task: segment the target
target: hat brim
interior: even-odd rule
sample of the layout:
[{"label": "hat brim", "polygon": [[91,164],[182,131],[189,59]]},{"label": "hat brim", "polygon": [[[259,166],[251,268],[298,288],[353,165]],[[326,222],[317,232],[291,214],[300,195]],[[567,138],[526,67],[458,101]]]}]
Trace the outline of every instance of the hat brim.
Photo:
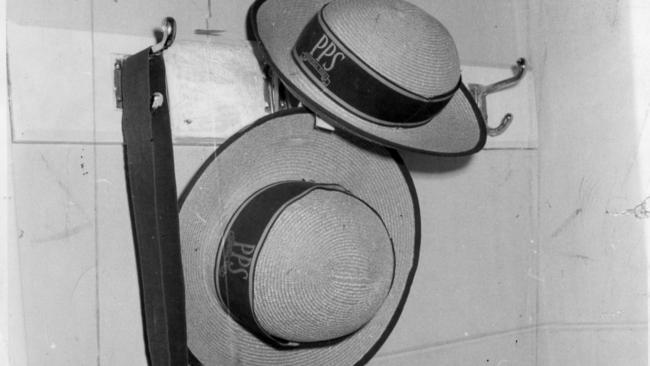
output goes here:
[{"label": "hat brim", "polygon": [[417,127],[401,128],[383,126],[366,120],[347,110],[324,94],[302,71],[291,56],[291,51],[304,27],[328,0],[305,1],[301,0],[258,0],[251,9],[251,29],[260,43],[267,62],[278,72],[281,79],[290,91],[307,107],[320,115],[334,125],[371,141],[390,147],[436,155],[454,156],[473,154],[484,147],[486,139],[486,127],[481,114],[469,91],[462,83],[446,107],[425,124]]},{"label": "hat brim", "polygon": [[[186,296],[188,346],[197,359],[205,365],[258,365],[262,364],[293,365],[358,365],[366,363],[376,352],[388,336],[398,319],[407,297],[417,265],[420,237],[420,216],[415,189],[407,169],[397,153],[352,136],[344,136],[314,128],[314,116],[301,107],[290,111],[273,114],[259,120],[225,141],[203,165],[181,196],[180,228]],[[385,300],[373,318],[358,331],[341,341],[327,346],[286,350],[273,348],[250,333],[233,320],[219,303],[214,284],[214,268],[221,236],[228,221],[240,204],[254,192],[272,183],[287,180],[306,180],[340,185],[373,207],[384,221],[393,241],[395,257],[395,269],[393,283]]]}]

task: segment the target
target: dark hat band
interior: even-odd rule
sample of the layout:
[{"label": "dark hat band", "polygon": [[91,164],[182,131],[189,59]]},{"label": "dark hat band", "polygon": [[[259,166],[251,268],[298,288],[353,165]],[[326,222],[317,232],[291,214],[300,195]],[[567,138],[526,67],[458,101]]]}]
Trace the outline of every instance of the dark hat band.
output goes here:
[{"label": "dark hat band", "polygon": [[286,207],[300,199],[309,193],[317,189],[336,191],[349,195],[362,202],[376,213],[370,206],[338,185],[330,184],[321,184],[303,181],[286,181],[270,185],[258,191],[245,201],[235,213],[226,227],[221,243],[216,265],[215,274],[217,294],[222,304],[232,318],[250,332],[266,343],[276,348],[294,348],[306,345],[310,347],[317,345],[334,343],[348,336],[322,342],[296,343],[273,336],[260,327],[253,309],[253,288],[255,267],[259,253],[273,224]]},{"label": "dark hat band", "polygon": [[382,76],[361,60],[336,37],[323,19],[323,7],[303,29],[292,51],[293,59],[310,80],[339,105],[362,118],[377,124],[395,127],[416,127],[426,123],[448,104],[460,85],[460,79],[453,89],[445,93],[431,98],[427,98],[413,93],[399,86]]},{"label": "dark hat band", "polygon": [[[253,274],[258,255],[270,227],[284,207],[293,202],[318,186],[316,183],[297,181],[299,182],[283,182],[268,186],[252,195],[237,211],[227,226],[222,240],[220,254],[217,259],[216,278],[217,293],[221,302],[233,318],[245,328],[262,340],[276,347],[295,347],[299,344],[274,337],[263,330],[259,325],[255,317],[253,309]],[[327,189],[335,189],[332,185]]]}]

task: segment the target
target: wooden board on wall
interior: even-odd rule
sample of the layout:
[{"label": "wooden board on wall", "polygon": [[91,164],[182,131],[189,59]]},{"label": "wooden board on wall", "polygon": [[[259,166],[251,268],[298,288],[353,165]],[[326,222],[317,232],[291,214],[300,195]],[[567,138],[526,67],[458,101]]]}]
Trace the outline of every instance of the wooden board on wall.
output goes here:
[{"label": "wooden board on wall", "polygon": [[[26,142],[121,143],[121,110],[116,107],[114,87],[114,67],[116,60],[145,48],[149,45],[146,38],[117,34],[25,26],[9,23],[9,35],[13,131],[15,141]],[[170,110],[174,137],[178,143],[220,142],[241,128],[266,114],[265,109],[263,77],[254,47],[247,41],[218,41],[208,39],[204,41],[179,41],[165,53],[167,68]],[[488,139],[487,148],[533,148],[537,146],[537,126],[533,75],[529,72],[518,86],[488,96],[489,125],[496,127],[507,112],[515,116],[511,127],[501,137]],[[463,65],[462,69],[464,81],[482,84],[489,84],[512,76],[511,68]],[[50,63],[32,56],[40,51],[54,56]],[[61,45],[50,43],[48,37],[68,40]]]},{"label": "wooden board on wall", "polygon": [[[113,88],[113,69],[115,60],[143,49],[155,43],[154,32],[165,16],[173,16],[177,22],[177,41],[192,40],[198,42],[244,42],[246,38],[245,25],[246,13],[252,1],[195,1],[187,2],[165,1],[87,1],[61,0],[46,2],[35,0],[9,0],[7,29],[9,74],[12,111],[12,132],[14,141],[30,142],[121,143],[120,111],[116,109]],[[221,62],[238,77],[240,68],[245,74],[250,69],[249,64],[215,59],[211,62]],[[210,31],[215,29],[218,20],[221,33],[215,37]],[[245,79],[248,85],[256,85]],[[222,105],[232,102],[223,100]],[[224,93],[232,90],[225,87]],[[224,118],[232,118],[227,113]]]},{"label": "wooden board on wall", "polygon": [[[235,131],[264,115],[263,79],[254,50],[246,40],[245,21],[247,2],[193,2],[185,8],[174,2],[94,2],[93,7],[73,6],[61,0],[60,9],[72,9],[66,18],[58,12],[56,17],[48,17],[49,7],[40,7],[33,1],[22,3],[10,1],[8,37],[13,139],[22,142],[121,143],[120,110],[115,107],[114,82],[114,64],[117,59],[139,51],[155,43],[151,32],[165,15],[174,15],[178,22],[178,43],[167,52],[170,98],[174,135],[179,142],[219,142]],[[473,45],[466,53],[463,69],[464,81],[487,84],[512,76],[510,66],[524,49],[519,32],[526,22],[512,20],[521,19],[522,5],[506,1],[486,6],[468,0],[450,5],[423,3],[419,5],[449,23],[461,52],[467,43]],[[489,125],[496,126],[505,113],[513,113],[516,120],[504,135],[488,141],[487,148],[533,148],[537,146],[533,75],[529,74],[518,87],[488,97]],[[225,31],[217,36],[196,33],[206,20],[228,18],[219,29]],[[477,33],[489,34],[489,41],[479,47],[475,45]],[[50,55],[47,60],[34,56],[40,54]],[[503,50],[499,55],[490,54],[495,49]],[[494,47],[496,42],[508,47]],[[473,24],[464,29],[460,24]],[[480,18],[478,9],[486,13]]]}]

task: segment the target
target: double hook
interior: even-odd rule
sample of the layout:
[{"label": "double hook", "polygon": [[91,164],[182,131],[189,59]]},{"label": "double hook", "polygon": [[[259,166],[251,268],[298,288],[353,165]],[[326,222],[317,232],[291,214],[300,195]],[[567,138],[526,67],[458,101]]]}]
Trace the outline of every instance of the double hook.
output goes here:
[{"label": "double hook", "polygon": [[272,113],[283,110],[300,106],[300,102],[296,97],[292,95],[280,79],[278,74],[270,65],[265,64],[263,68],[264,80],[264,98],[266,102],[265,112]]},{"label": "double hook", "polygon": [[515,85],[521,80],[525,73],[527,65],[525,58],[519,58],[516,63],[515,68],[515,75],[507,79],[488,85],[472,84],[468,84],[468,88],[479,107],[487,128],[487,134],[493,137],[502,134],[509,126],[513,120],[513,116],[511,113],[507,113],[502,119],[499,125],[495,127],[490,127],[488,124],[488,120],[486,96],[489,94],[497,92],[506,89]]},{"label": "double hook", "polygon": [[[499,125],[491,128],[488,124],[487,106],[486,95],[493,93],[509,88],[517,84],[523,78],[527,66],[525,58],[519,58],[516,63],[515,67],[515,75],[507,79],[488,85],[472,84],[468,84],[468,88],[475,100],[480,110],[486,125],[488,135],[494,137],[503,133],[509,126],[513,119],[513,115],[509,112],[503,117]],[[266,112],[273,112],[299,105],[299,101],[295,100],[292,96],[286,89],[272,68],[267,65],[264,70],[265,78],[265,99],[267,102]]]}]

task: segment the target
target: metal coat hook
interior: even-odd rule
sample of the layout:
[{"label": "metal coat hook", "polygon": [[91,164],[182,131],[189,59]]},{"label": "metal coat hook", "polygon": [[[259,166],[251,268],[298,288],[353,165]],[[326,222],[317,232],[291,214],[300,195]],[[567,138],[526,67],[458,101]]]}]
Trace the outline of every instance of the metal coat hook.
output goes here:
[{"label": "metal coat hook", "polygon": [[267,113],[272,113],[276,112],[280,110],[286,109],[286,104],[281,100],[280,95],[280,82],[278,77],[276,73],[272,70],[270,66],[266,65],[264,68],[264,95],[267,106],[265,107]]},{"label": "metal coat hook", "polygon": [[161,41],[151,47],[151,53],[155,54],[159,53],[165,50],[171,46],[175,39],[176,33],[176,24],[175,20],[171,17],[166,17],[163,21],[161,28],[162,33],[163,33]]},{"label": "metal coat hook", "polygon": [[[161,25],[162,37],[161,41],[150,47],[150,54],[158,54],[170,47],[174,42],[176,34],[176,21],[171,17],[166,17]],[[119,57],[115,62],[114,67],[114,91],[116,104],[116,108],[122,109],[123,105],[122,86],[122,67],[124,59]],[[154,110],[160,107],[164,102],[164,98],[162,94],[156,91],[152,96],[151,109]]]},{"label": "metal coat hook", "polygon": [[278,75],[268,63],[263,69],[264,77],[264,96],[266,103],[265,109],[267,113],[271,113],[299,106],[300,102],[288,91],[280,79]]},{"label": "metal coat hook", "polygon": [[507,113],[502,119],[499,125],[495,127],[490,127],[488,124],[488,120],[486,96],[489,94],[497,92],[513,86],[517,84],[521,80],[525,73],[526,69],[526,60],[523,58],[519,58],[516,63],[515,75],[513,77],[488,85],[472,84],[468,84],[469,89],[480,109],[487,128],[487,134],[493,137],[502,134],[509,126],[513,120],[513,116],[511,113]]}]

